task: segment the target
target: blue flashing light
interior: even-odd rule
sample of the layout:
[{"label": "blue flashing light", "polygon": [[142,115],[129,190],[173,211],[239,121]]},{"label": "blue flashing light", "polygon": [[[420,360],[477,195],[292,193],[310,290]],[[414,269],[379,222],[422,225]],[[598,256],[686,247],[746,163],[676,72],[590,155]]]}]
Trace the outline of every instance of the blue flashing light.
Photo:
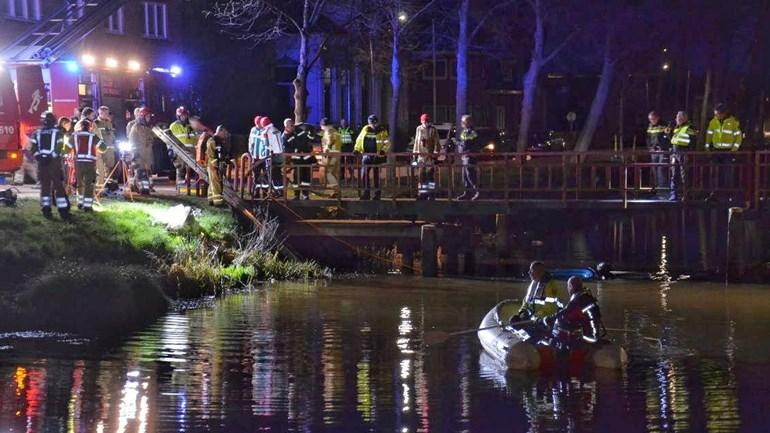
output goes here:
[{"label": "blue flashing light", "polygon": [[175,77],[182,74],[182,69],[180,66],[176,65],[172,65],[169,69],[169,74],[173,77]]},{"label": "blue flashing light", "polygon": [[77,62],[73,61],[65,61],[67,62],[63,62],[67,71],[73,73],[75,73],[79,71],[79,66]]}]

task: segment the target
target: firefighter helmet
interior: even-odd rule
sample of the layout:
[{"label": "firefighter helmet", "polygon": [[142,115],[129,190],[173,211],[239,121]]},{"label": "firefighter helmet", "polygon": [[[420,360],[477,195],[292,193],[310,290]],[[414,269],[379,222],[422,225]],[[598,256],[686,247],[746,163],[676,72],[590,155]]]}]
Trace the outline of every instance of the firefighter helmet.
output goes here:
[{"label": "firefighter helmet", "polygon": [[375,124],[379,122],[378,118],[376,115],[372,114],[373,115],[369,115],[367,121],[371,124]]},{"label": "firefighter helmet", "polygon": [[185,115],[185,116],[189,116],[189,111],[183,106],[179,106],[176,110],[176,116],[179,117]]},{"label": "firefighter helmet", "polygon": [[272,124],[272,122],[270,118],[266,116],[261,116],[260,119],[260,125],[259,123],[260,128],[264,128],[267,126]]},{"label": "firefighter helmet", "polygon": [[55,115],[51,112],[46,112],[41,115],[41,125],[46,128],[54,128],[56,125],[57,121]]},{"label": "firefighter helmet", "polygon": [[254,125],[259,128],[261,123],[261,119],[264,117],[260,115],[258,115],[254,117]]},{"label": "firefighter helmet", "polygon": [[425,113],[423,113],[420,117],[420,122],[423,123],[429,123],[431,122],[431,118],[429,114]]},{"label": "firefighter helmet", "polygon": [[145,106],[142,106],[139,110],[139,116],[142,117],[152,114],[149,108]]}]

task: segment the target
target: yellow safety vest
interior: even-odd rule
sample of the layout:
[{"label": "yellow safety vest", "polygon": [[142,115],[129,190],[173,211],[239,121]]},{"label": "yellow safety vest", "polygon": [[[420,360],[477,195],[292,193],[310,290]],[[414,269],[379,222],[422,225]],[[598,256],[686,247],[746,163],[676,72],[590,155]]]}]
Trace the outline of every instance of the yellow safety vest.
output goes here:
[{"label": "yellow safety vest", "polygon": [[169,128],[176,138],[184,145],[189,148],[192,148],[196,145],[197,137],[193,129],[188,125],[183,124],[179,121],[176,121],[171,124]]},{"label": "yellow safety vest", "polygon": [[739,121],[733,116],[725,118],[721,123],[715,116],[709,123],[706,138],[705,148],[708,150],[712,147],[716,150],[728,150],[737,151],[742,143],[742,133]]},{"label": "yellow safety vest", "polygon": [[547,317],[556,314],[562,305],[558,298],[558,286],[554,280],[549,280],[546,282],[532,282],[529,287],[518,314],[523,314],[528,317],[535,317],[539,319]]},{"label": "yellow safety vest", "polygon": [[672,146],[675,146],[679,148],[684,147],[689,147],[691,143],[692,138],[696,133],[695,131],[689,124],[685,123],[685,124],[675,127],[672,133],[671,142]]}]

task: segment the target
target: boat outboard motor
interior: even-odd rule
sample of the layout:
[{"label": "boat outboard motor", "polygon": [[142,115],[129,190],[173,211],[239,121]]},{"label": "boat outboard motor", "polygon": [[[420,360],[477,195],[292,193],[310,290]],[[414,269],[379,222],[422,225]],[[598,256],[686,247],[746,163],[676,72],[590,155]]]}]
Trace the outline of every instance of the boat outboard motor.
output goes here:
[{"label": "boat outboard motor", "polygon": [[613,279],[614,277],[612,274],[612,269],[610,264],[605,262],[600,262],[596,267],[596,271],[600,279],[604,280]]}]

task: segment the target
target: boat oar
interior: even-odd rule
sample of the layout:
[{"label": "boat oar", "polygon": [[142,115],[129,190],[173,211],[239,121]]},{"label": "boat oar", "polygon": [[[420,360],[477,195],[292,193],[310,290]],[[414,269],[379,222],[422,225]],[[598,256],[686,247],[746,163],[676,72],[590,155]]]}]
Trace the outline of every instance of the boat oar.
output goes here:
[{"label": "boat oar", "polygon": [[425,334],[422,341],[428,346],[440,344],[453,337],[464,335],[484,330],[500,328],[506,326],[515,326],[533,323],[531,320],[524,320],[510,323],[504,323],[487,327],[467,329],[468,330],[457,331],[448,333],[443,331],[430,331]]},{"label": "boat oar", "polygon": [[633,333],[637,333],[642,339],[656,342],[662,349],[662,340],[658,338],[650,337],[641,335],[640,330],[635,330],[624,328],[603,328],[607,331],[614,332],[621,332],[626,333],[630,332]]}]

